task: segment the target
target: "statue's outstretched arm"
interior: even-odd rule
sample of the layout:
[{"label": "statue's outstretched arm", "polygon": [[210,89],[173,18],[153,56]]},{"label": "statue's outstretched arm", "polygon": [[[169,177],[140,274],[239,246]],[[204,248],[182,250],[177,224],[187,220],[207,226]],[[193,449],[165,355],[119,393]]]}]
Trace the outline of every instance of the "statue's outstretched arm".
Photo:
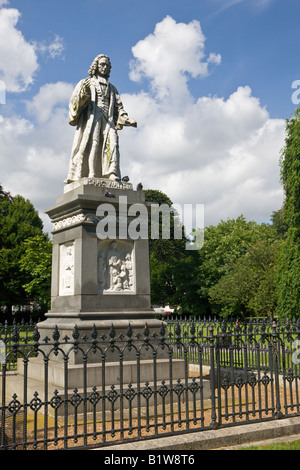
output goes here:
[{"label": "statue's outstretched arm", "polygon": [[115,88],[116,103],[115,107],[116,107],[115,111],[116,119],[116,129],[119,130],[123,128],[125,126],[137,127],[137,123],[135,120],[128,117],[128,113],[125,111],[118,92]]}]

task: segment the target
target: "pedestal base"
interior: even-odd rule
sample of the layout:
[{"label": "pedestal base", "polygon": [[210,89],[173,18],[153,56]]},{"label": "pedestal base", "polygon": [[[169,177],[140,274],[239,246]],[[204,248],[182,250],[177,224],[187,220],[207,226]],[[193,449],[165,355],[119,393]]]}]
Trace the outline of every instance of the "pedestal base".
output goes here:
[{"label": "pedestal base", "polygon": [[[88,313],[88,318],[79,316],[77,317],[64,315],[51,317],[37,325],[40,336],[39,342],[43,343],[45,338],[50,338],[49,342],[43,345],[43,350],[47,355],[53,348],[53,340],[59,341],[59,348],[63,353],[56,356],[55,360],[58,362],[64,362],[66,358],[69,364],[83,364],[85,360],[90,363],[95,363],[103,361],[108,362],[120,362],[120,354],[122,354],[122,360],[137,360],[137,351],[141,359],[153,359],[153,348],[156,348],[156,359],[168,358],[168,348],[164,348],[160,344],[161,330],[162,326],[165,334],[166,328],[164,323],[156,319],[151,318],[147,319],[138,319],[130,320],[112,318],[114,320],[99,319],[99,314],[95,315],[95,319],[91,319],[91,313]],[[72,347],[72,339],[74,338],[80,343],[78,351]],[[92,350],[93,340],[97,341],[98,345],[95,351]],[[64,338],[68,338],[68,342],[64,343]],[[85,353],[87,353],[87,358],[85,359]],[[151,346],[147,345],[150,341]],[[132,343],[133,347],[129,348]]]}]

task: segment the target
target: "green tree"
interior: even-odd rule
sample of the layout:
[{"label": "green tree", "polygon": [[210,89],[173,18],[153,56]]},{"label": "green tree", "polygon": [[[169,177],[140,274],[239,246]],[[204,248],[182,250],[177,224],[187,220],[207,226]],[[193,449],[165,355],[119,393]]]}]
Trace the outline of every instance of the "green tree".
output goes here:
[{"label": "green tree", "polygon": [[[258,224],[253,221],[247,221],[242,215],[235,219],[229,219],[222,221],[216,226],[210,226],[205,229],[204,246],[199,250],[200,260],[197,275],[199,290],[202,300],[202,309],[208,314],[245,314],[249,306],[250,299],[249,295],[253,293],[254,288],[258,289],[257,284],[258,280],[262,278],[262,274],[253,273],[254,268],[258,269],[260,263],[253,263],[254,251],[250,257],[251,251],[255,245],[258,253],[261,246],[263,251],[263,240],[269,243],[279,239],[276,230],[267,224]],[[261,296],[263,291],[261,283]]]},{"label": "green tree", "polygon": [[[170,212],[165,219],[161,213],[158,214],[158,220],[155,222],[152,208],[155,204],[161,207],[165,205],[167,209],[172,207],[172,202],[169,197],[160,191],[156,190],[145,190],[145,197],[146,201],[151,203],[151,207],[149,210],[149,218],[148,223],[149,237],[150,265],[151,299],[153,304],[164,305],[173,303],[173,296],[176,290],[174,279],[177,261],[182,258],[184,251],[184,245],[183,240],[174,240],[174,221],[175,223],[174,214]],[[164,224],[167,220],[170,224],[169,236],[165,238],[162,236]],[[158,238],[153,239],[153,229],[157,229],[157,234]]]},{"label": "green tree", "polygon": [[287,234],[288,227],[284,220],[284,211],[283,206],[282,208],[278,210],[273,212],[271,216],[272,225],[276,232],[279,238],[285,238],[283,237]]},{"label": "green tree", "polygon": [[211,288],[225,275],[229,273],[239,257],[245,253],[257,230],[257,224],[254,222],[247,222],[243,215],[235,219],[229,219],[222,221],[216,226],[211,225],[205,228],[204,235],[204,245],[199,251],[199,265],[197,271],[197,278],[199,289],[199,293],[202,299],[202,310],[209,314],[219,313],[220,309],[219,305],[213,303],[210,299],[209,293]]},{"label": "green tree", "polygon": [[289,229],[288,234],[285,240],[283,240],[278,256],[277,265],[277,282],[278,304],[278,315],[282,318],[288,317],[290,318],[299,317],[300,313],[300,246],[299,239],[293,229]]},{"label": "green tree", "polygon": [[22,286],[31,300],[39,303],[42,311],[46,311],[50,307],[51,289],[51,276],[52,254],[52,243],[48,236],[49,235],[39,234],[24,241],[24,252],[20,260],[20,267],[22,271],[26,273],[28,277],[28,282]]},{"label": "green tree", "polygon": [[27,274],[21,271],[19,261],[25,249],[24,242],[27,238],[43,234],[43,223],[30,201],[25,199],[19,195],[13,197],[2,189],[0,199],[0,298],[1,304],[6,306],[8,312],[11,312],[12,305],[23,305],[27,300],[27,294],[23,287],[28,281]]},{"label": "green tree", "polygon": [[[152,239],[151,218],[151,211],[150,209],[149,220],[149,238],[150,260],[151,298],[153,304],[164,305],[170,304],[177,309],[180,313],[191,314],[195,314],[198,306],[198,298],[197,289],[195,285],[195,277],[193,276],[198,257],[197,251],[186,251],[186,239],[184,230],[176,212],[171,212],[169,220],[170,224],[170,231],[167,223],[161,213],[157,221],[158,228],[155,223],[153,228],[157,228],[158,238]],[[145,190],[146,201],[160,206],[165,205],[169,208],[172,208],[172,202],[169,197],[160,191],[156,190]],[[167,228],[166,232],[170,236],[163,238],[164,228]],[[180,234],[180,238],[175,237]]]},{"label": "green tree", "polygon": [[288,227],[296,230],[298,236],[300,236],[300,200],[299,196],[300,192],[300,107],[296,109],[293,118],[286,120],[286,134],[285,145],[281,153],[280,163],[281,171],[281,179],[285,195],[283,210],[283,218]]},{"label": "green tree", "polygon": [[251,315],[265,315],[272,316],[276,313],[277,301],[276,278],[276,265],[278,250],[281,242],[276,238],[276,232],[271,229],[268,237],[264,226],[262,237],[249,246],[246,253],[240,256],[231,269],[229,273],[225,275],[210,289],[209,294],[212,301],[222,306],[221,314],[226,315],[236,315],[240,316]]},{"label": "green tree", "polygon": [[5,191],[2,185],[0,183],[0,198],[7,199],[11,201],[12,201],[12,196],[11,196],[10,192]]},{"label": "green tree", "polygon": [[299,196],[300,192],[300,108],[297,108],[292,118],[286,121],[286,134],[285,145],[282,151],[280,160],[281,174],[281,179],[285,195],[283,207],[283,218],[287,227],[287,231],[279,252],[277,266],[278,311],[278,314],[282,317],[288,316],[295,317],[300,315],[300,200]]}]

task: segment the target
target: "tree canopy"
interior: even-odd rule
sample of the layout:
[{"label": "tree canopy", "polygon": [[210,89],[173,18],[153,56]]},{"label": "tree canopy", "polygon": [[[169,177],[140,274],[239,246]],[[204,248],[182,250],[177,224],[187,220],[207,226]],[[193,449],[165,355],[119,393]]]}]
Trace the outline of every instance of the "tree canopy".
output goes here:
[{"label": "tree canopy", "polygon": [[270,228],[270,236],[266,237],[266,230],[263,230],[260,238],[249,244],[245,253],[240,256],[232,266],[229,272],[221,277],[219,281],[210,288],[209,295],[212,302],[222,305],[221,313],[224,315],[237,315],[241,316],[250,315],[263,315],[274,316],[277,305],[276,279],[276,263],[277,255],[280,243],[276,236],[276,232]]},{"label": "tree canopy", "polygon": [[283,186],[285,197],[283,208],[283,218],[288,228],[292,228],[296,230],[298,236],[300,236],[300,153],[300,107],[296,109],[292,118],[286,120],[286,134],[285,145],[281,153],[280,163],[281,173],[281,179]]},{"label": "tree canopy", "polygon": [[24,287],[29,282],[29,273],[21,270],[20,264],[20,260],[24,254],[26,249],[25,241],[32,237],[43,236],[43,223],[31,202],[19,195],[12,197],[1,185],[0,196],[0,298],[1,304],[11,311],[12,305],[24,305],[28,299],[28,294]]},{"label": "tree canopy", "polygon": [[45,311],[50,307],[51,291],[51,276],[52,254],[52,243],[48,236],[43,234],[39,234],[34,237],[29,238],[24,241],[24,252],[20,260],[20,267],[22,272],[27,274],[28,278],[27,282],[23,286],[24,289],[29,298],[38,302],[42,310]]},{"label": "tree canopy", "polygon": [[300,315],[300,196],[300,108],[297,108],[292,118],[286,120],[286,134],[285,145],[282,151],[280,160],[281,174],[281,180],[283,185],[285,196],[283,207],[283,219],[286,229],[282,243],[278,254],[277,267],[277,272],[278,314],[282,317],[296,317]]},{"label": "tree canopy", "polygon": [[[181,313],[194,315],[215,314],[227,316],[232,315],[276,315],[279,301],[278,284],[278,262],[281,251],[281,246],[287,231],[287,225],[283,218],[283,209],[272,212],[272,224],[259,224],[253,221],[247,221],[243,215],[233,219],[222,220],[219,224],[206,227],[204,234],[204,244],[199,251],[186,251],[184,240],[165,239],[150,240],[150,258],[152,302],[162,305],[171,304]],[[146,200],[160,204],[173,204],[167,196],[158,191],[148,191]],[[295,276],[293,281],[298,282]]]},{"label": "tree canopy", "polygon": [[[170,214],[170,229],[168,238],[163,238],[164,222],[162,214],[158,221],[159,227],[158,232],[159,236],[155,239],[151,238],[151,210],[149,217],[149,239],[150,261],[151,293],[151,297],[152,303],[163,306],[170,305],[176,308],[182,313],[195,313],[198,307],[198,299],[197,288],[193,275],[195,267],[197,263],[198,253],[193,251],[187,252],[185,248],[186,241],[184,230],[176,212],[171,210]],[[146,201],[160,206],[165,205],[171,209],[173,203],[167,195],[157,190],[145,190]],[[175,238],[175,232],[179,233],[181,229],[181,238]],[[175,226],[178,230],[174,232]]]}]

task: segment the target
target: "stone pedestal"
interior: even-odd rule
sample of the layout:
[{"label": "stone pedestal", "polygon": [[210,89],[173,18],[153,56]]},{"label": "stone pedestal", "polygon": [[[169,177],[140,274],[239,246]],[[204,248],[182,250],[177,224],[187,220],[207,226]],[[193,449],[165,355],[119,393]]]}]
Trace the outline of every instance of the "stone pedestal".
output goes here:
[{"label": "stone pedestal", "polygon": [[[64,194],[58,197],[56,203],[46,211],[53,223],[53,253],[51,299],[51,309],[46,315],[47,319],[37,325],[41,341],[46,337],[51,339],[55,328],[59,330],[59,341],[63,342],[64,337],[71,338],[75,325],[79,335],[79,342],[82,337],[90,337],[92,329],[96,329],[98,337],[106,337],[108,346],[110,327],[114,326],[115,339],[126,337],[129,324],[134,339],[138,333],[142,340],[134,346],[142,345],[146,324],[151,336],[155,333],[159,336],[161,322],[155,318],[155,313],[151,306],[147,207],[143,190],[134,191],[131,184],[99,179],[84,178],[78,182],[67,185]],[[152,382],[154,375],[162,380],[168,376],[170,367],[167,349],[157,348],[154,371],[153,349],[141,348],[140,367],[144,381]],[[80,368],[84,361],[82,353],[69,352],[71,346],[60,344],[60,350],[67,351],[69,375],[73,379],[67,384],[71,395],[78,377],[77,387],[81,387]],[[102,386],[102,356],[100,349],[94,354],[90,354],[88,360],[87,381],[90,386]],[[118,369],[119,349],[106,352],[105,365],[106,371],[105,386],[118,385],[119,376],[113,372]],[[63,370],[64,355],[59,353],[56,357],[52,354],[48,369],[55,372],[50,383],[59,390],[63,390],[64,374]],[[122,373],[128,384],[135,380],[132,374],[133,364],[136,359],[136,350],[126,351],[122,360]],[[44,365],[42,355],[38,355],[28,372],[28,377],[36,386],[43,376]],[[184,361],[177,361],[174,371],[176,379],[184,376]],[[105,238],[99,238],[99,229],[103,228],[107,221],[106,227],[116,236]],[[43,345],[43,353],[50,351],[52,346]],[[139,218],[142,210],[147,220]],[[136,227],[143,220],[146,226]],[[87,349],[89,345],[81,345],[81,349]]]},{"label": "stone pedestal", "polygon": [[[132,212],[132,208],[146,207],[143,191],[133,191],[128,184],[112,182],[108,180],[84,178],[81,184],[77,183],[66,186],[64,194],[57,198],[57,203],[46,211],[53,223],[53,240],[52,295],[51,310],[47,316],[53,318],[73,316],[87,319],[136,318],[153,318],[154,314],[151,309],[148,240],[144,239],[133,240],[128,237],[128,226],[132,220],[132,216],[128,216],[128,211]],[[115,239],[109,238],[102,240],[97,236],[97,225],[105,220],[111,229],[115,225]],[[107,207],[111,213],[107,214]]]},{"label": "stone pedestal", "polygon": [[[137,227],[136,231],[131,230],[142,221],[139,217],[142,210],[146,216],[143,221],[147,223],[147,205],[143,190],[134,191],[130,183],[125,183],[96,178],[83,178],[79,181],[65,186],[64,194],[58,197],[55,205],[46,210],[53,224],[53,251],[51,301],[51,310],[46,314],[47,320],[38,324],[38,329],[42,338],[51,335],[55,325],[59,329],[60,337],[70,336],[75,324],[81,336],[89,334],[95,325],[99,335],[107,335],[113,323],[117,337],[121,334],[125,336],[129,323],[134,336],[138,333],[142,334],[146,323],[152,333],[160,328],[161,322],[155,318],[155,313],[151,306],[148,231],[147,227]],[[109,230],[107,238],[103,238],[103,233]],[[74,364],[79,360],[74,356]]]},{"label": "stone pedestal", "polygon": [[[40,400],[50,401],[49,413],[74,413],[74,406],[84,398],[87,409],[93,410],[95,389],[102,393],[102,404],[113,402],[116,410],[121,399],[123,408],[139,405],[144,406],[157,399],[195,399],[195,384],[188,377],[188,363],[172,358],[172,350],[164,346],[164,341],[168,342],[168,335],[161,330],[162,323],[155,318],[155,311],[151,308],[148,236],[148,226],[141,227],[140,237],[135,229],[141,220],[138,215],[143,211],[147,221],[147,207],[143,191],[134,191],[130,184],[123,184],[106,180],[85,178],[80,181],[66,186],[64,194],[58,197],[55,205],[46,211],[53,223],[53,251],[51,309],[46,315],[47,319],[37,325],[40,336],[37,354],[31,354],[28,364],[19,358],[18,373],[7,382],[6,392],[10,399],[15,392],[20,400],[27,389],[27,401],[37,394]],[[114,237],[100,237],[105,220]],[[182,387],[181,382],[185,384],[185,393],[173,386]],[[93,350],[93,342],[97,337],[99,342]]]}]

